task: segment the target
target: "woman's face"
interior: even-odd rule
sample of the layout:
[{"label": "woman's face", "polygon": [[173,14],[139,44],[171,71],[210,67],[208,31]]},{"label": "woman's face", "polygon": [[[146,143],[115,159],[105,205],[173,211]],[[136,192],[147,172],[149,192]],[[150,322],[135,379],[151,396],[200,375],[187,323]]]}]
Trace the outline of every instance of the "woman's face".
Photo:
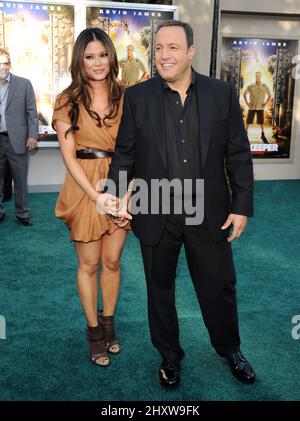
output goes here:
[{"label": "woman's face", "polygon": [[95,40],[88,43],[84,51],[83,60],[83,66],[86,73],[90,81],[101,81],[106,79],[110,71],[109,58],[105,46],[99,40]]}]

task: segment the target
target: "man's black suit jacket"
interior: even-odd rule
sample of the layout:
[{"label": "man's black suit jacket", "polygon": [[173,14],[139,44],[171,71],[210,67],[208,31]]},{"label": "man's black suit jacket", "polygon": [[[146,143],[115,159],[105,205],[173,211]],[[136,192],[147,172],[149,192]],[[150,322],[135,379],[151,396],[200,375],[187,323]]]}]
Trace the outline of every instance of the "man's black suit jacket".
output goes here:
[{"label": "man's black suit jacket", "polygon": [[[196,85],[199,114],[201,163],[204,182],[204,200],[205,218],[214,241],[218,242],[228,235],[228,230],[222,232],[221,228],[230,213],[252,216],[253,212],[253,168],[249,142],[245,131],[238,99],[230,84],[216,79],[210,78],[196,72]],[[123,113],[116,144],[116,148],[110,167],[108,178],[118,184],[119,178],[119,171],[127,171],[128,179],[137,178],[144,179],[150,187],[151,179],[168,179],[166,141],[163,134],[163,107],[161,80],[158,76],[147,81],[131,87],[125,91]],[[157,244],[161,236],[165,223],[166,215],[137,214],[133,215],[132,228],[136,236],[146,245],[153,245]],[[225,167],[230,183],[231,196],[226,178]]]}]

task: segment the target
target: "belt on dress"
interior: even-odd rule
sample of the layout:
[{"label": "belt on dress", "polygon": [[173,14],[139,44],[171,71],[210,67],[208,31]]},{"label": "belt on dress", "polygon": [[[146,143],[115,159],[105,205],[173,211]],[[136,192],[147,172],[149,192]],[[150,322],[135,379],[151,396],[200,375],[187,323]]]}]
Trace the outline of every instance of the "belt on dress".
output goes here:
[{"label": "belt on dress", "polygon": [[76,150],[76,157],[80,159],[91,159],[102,158],[111,157],[113,156],[113,152],[96,149],[89,148],[87,149]]}]

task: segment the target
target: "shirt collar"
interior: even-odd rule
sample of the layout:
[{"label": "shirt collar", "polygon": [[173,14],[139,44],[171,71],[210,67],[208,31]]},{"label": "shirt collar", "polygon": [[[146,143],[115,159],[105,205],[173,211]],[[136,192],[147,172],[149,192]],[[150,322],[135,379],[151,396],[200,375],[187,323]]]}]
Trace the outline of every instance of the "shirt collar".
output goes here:
[{"label": "shirt collar", "polygon": [[[192,67],[192,79],[188,89],[192,88],[194,91],[196,83],[196,78],[194,69]],[[159,75],[158,76],[161,82],[163,91],[172,90],[168,85],[166,81]]]},{"label": "shirt collar", "polygon": [[196,84],[196,78],[194,69],[192,67],[192,80],[190,86],[193,86],[193,88]]},{"label": "shirt collar", "polygon": [[5,77],[5,82],[10,83],[10,79],[11,77],[10,72],[6,78]]}]

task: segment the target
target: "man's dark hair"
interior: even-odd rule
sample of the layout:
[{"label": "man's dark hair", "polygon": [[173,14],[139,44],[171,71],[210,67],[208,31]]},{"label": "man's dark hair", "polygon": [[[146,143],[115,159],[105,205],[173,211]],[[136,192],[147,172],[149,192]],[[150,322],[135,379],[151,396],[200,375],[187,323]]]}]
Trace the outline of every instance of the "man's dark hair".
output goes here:
[{"label": "man's dark hair", "polygon": [[158,25],[156,32],[156,35],[160,29],[164,27],[182,27],[185,33],[187,41],[188,49],[194,42],[193,28],[187,23],[177,20],[168,20],[166,21],[161,21]]}]

